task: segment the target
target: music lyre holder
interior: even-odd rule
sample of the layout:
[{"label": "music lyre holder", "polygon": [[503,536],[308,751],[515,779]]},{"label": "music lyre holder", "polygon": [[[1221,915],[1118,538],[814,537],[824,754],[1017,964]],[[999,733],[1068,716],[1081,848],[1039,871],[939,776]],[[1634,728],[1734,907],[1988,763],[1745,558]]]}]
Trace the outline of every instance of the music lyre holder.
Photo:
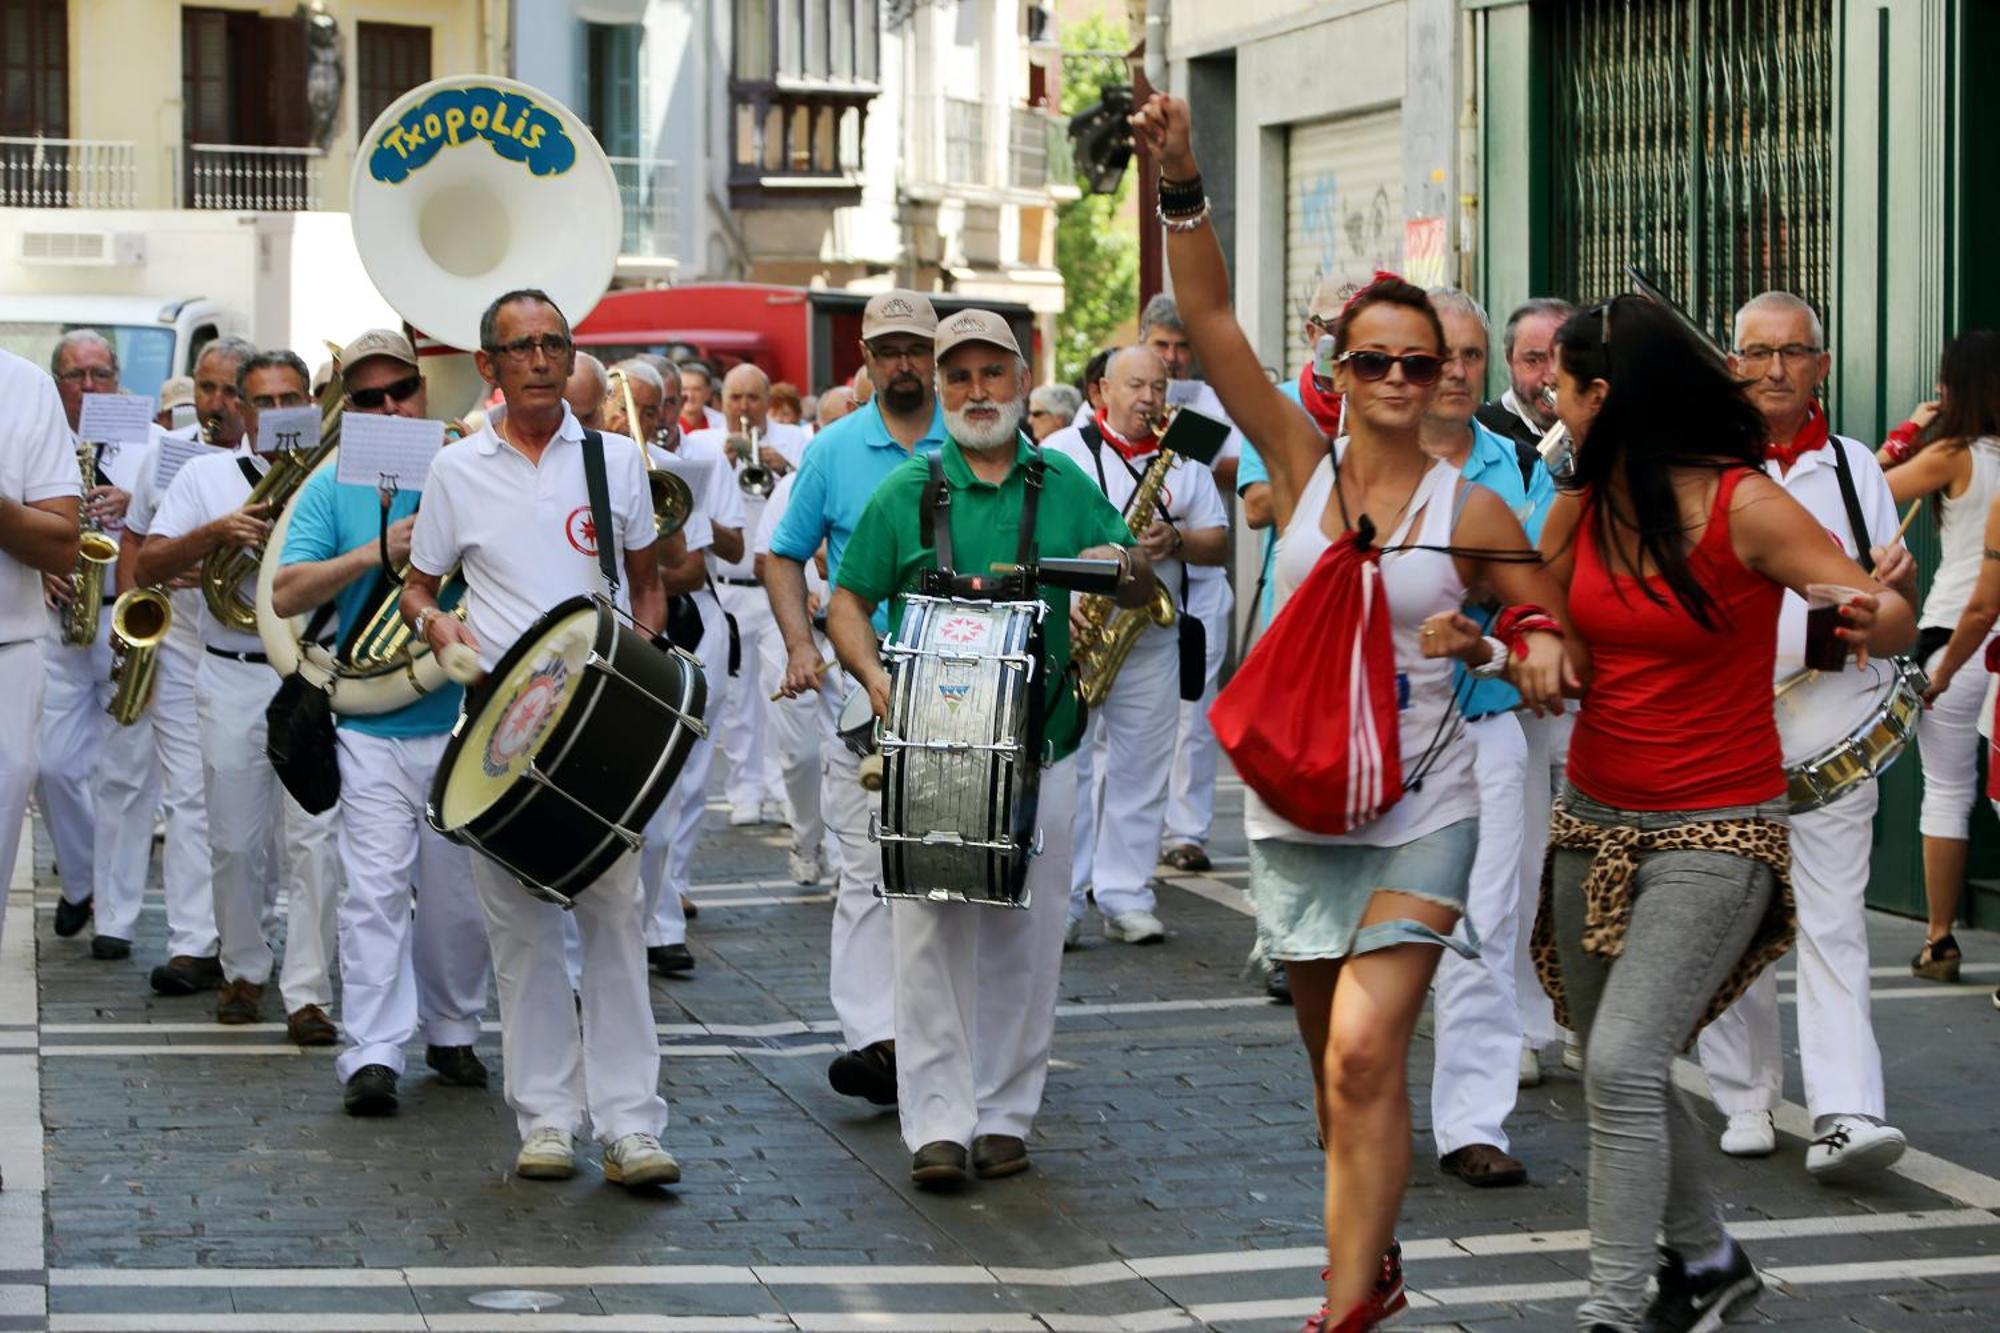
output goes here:
[{"label": "music lyre holder", "polygon": [[1042,584],[1090,594],[1113,595],[1118,589],[1125,566],[1120,560],[1095,558],[1049,558],[1025,566],[1007,562],[994,562],[991,568],[997,579],[990,576],[960,576],[976,582],[989,580],[996,584],[1006,580],[1019,580],[1031,595]]}]

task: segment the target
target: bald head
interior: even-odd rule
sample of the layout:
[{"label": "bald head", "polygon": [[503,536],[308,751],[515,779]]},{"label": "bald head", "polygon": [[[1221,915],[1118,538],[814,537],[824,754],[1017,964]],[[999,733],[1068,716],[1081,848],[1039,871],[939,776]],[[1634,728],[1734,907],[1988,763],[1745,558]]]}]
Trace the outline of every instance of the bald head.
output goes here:
[{"label": "bald head", "polygon": [[873,397],[874,385],[866,367],[864,366],[855,371],[849,383],[850,391],[857,407],[868,402]]},{"label": "bald head", "polygon": [[844,385],[836,385],[819,396],[816,412],[816,425],[823,428],[856,409],[852,389]]},{"label": "bald head", "polygon": [[1114,431],[1129,439],[1145,435],[1165,402],[1170,372],[1168,362],[1150,347],[1144,345],[1120,349],[1107,360],[1102,385],[1106,420]]},{"label": "bald head", "polygon": [[590,429],[601,429],[603,425],[602,414],[608,385],[605,368],[599,359],[579,349],[575,354],[574,367],[564,389],[564,398],[581,424]]},{"label": "bald head", "polygon": [[722,408],[727,429],[735,430],[743,419],[747,418],[750,425],[761,432],[768,428],[769,378],[756,366],[746,362],[731,369],[724,379]]}]

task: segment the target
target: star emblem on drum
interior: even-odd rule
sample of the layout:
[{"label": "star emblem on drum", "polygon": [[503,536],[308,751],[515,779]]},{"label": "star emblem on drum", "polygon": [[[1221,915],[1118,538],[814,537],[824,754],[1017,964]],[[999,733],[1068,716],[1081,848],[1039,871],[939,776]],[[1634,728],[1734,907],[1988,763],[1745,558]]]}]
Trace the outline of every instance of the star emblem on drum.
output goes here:
[{"label": "star emblem on drum", "polygon": [[568,516],[565,523],[566,537],[573,549],[586,556],[595,557],[598,552],[597,536],[590,506],[586,504],[575,509]]},{"label": "star emblem on drum", "polygon": [[568,674],[567,662],[561,656],[553,656],[532,674],[503,712],[490,737],[481,762],[487,776],[497,777],[509,771],[514,763],[535,741],[553,713]]},{"label": "star emblem on drum", "polygon": [[941,642],[961,647],[973,646],[985,641],[989,631],[988,624],[983,618],[965,615],[956,615],[946,619],[938,626],[937,635]]}]

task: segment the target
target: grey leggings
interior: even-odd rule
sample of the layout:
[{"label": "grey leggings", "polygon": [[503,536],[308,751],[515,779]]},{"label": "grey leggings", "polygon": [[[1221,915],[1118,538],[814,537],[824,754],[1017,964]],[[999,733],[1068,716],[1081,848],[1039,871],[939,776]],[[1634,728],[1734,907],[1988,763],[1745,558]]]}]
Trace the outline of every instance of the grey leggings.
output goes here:
[{"label": "grey leggings", "polygon": [[[1631,918],[1619,958],[1607,962],[1581,948],[1586,906],[1581,887],[1591,860],[1586,852],[1557,850],[1553,870],[1553,923],[1571,1017],[1585,1044],[1585,1077],[1591,1148],[1589,1177],[1590,1295],[1576,1313],[1579,1328],[1603,1322],[1618,1330],[1638,1329],[1647,1303],[1647,1283],[1657,1264],[1657,1238],[1690,1260],[1713,1253],[1726,1238],[1717,1205],[1699,1167],[1703,1134],[1670,1067],[1755,932],[1775,888],[1771,870],[1760,862],[1721,852],[1673,851],[1640,854]],[[1661,829],[1691,822],[1744,817],[1783,818],[1783,805],[1689,812],[1614,811],[1566,788],[1561,803],[1572,815],[1590,822]]]}]

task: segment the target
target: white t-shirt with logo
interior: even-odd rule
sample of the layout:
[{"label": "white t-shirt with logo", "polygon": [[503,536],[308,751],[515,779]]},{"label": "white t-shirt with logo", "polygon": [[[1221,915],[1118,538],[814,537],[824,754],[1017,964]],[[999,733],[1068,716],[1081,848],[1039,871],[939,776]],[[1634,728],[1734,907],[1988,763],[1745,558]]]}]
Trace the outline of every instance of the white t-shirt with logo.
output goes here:
[{"label": "white t-shirt with logo", "polygon": [[[571,596],[605,593],[583,457],[583,429],[565,404],[563,421],[536,464],[498,437],[507,409],[494,409],[483,429],[437,454],[426,482],[412,541],[411,564],[428,575],[440,576],[459,566],[467,584],[466,617],[487,671],[545,613]],[[605,473],[619,581],[615,604],[629,613],[631,592],[623,569],[623,553],[652,546],[657,539],[643,453],[628,437],[604,432]]]},{"label": "white t-shirt with logo", "polygon": [[[182,538],[246,505],[253,487],[243,472],[241,460],[247,458],[260,477],[269,467],[265,460],[250,453],[247,444],[226,452],[219,449],[188,460],[180,469],[147,521],[146,535],[153,540]],[[202,645],[231,653],[262,653],[263,645],[258,635],[231,629],[215,618],[203,597],[198,622]],[[247,602],[255,597],[255,571],[243,580],[241,594]]]},{"label": "white t-shirt with logo", "polygon": [[[29,504],[68,497],[81,497],[83,485],[72,437],[55,383],[44,370],[11,353],[0,352],[0,497],[13,504]],[[40,571],[0,552],[0,646],[40,638],[48,627]]]}]

